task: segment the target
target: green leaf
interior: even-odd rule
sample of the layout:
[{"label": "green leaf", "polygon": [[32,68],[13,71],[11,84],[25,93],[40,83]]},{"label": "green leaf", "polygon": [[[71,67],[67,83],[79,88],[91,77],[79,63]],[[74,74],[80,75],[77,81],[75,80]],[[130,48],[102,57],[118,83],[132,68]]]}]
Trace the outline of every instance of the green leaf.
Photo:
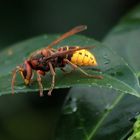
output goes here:
[{"label": "green leaf", "polygon": [[83,88],[73,88],[70,92],[63,106],[62,113],[60,120],[57,127],[56,140],[78,140],[76,139],[83,140],[103,140],[101,139],[110,140],[123,140],[127,137],[127,133],[130,131],[133,124],[134,123],[130,120],[134,117],[135,117],[135,113],[139,110],[140,102],[139,98],[137,98],[133,96],[123,94],[119,94],[116,92],[112,92],[112,90],[103,89],[97,88],[91,88],[87,89]]},{"label": "green leaf", "polygon": [[[91,78],[83,77],[79,71],[77,71],[67,75],[64,75],[58,68],[57,71],[55,88],[68,88],[74,86],[83,85],[94,86],[105,87],[119,91],[121,91],[121,93],[127,93],[140,97],[139,90],[138,81],[134,73],[124,60],[102,44],[98,42],[93,39],[90,39],[86,37],[80,36],[73,36],[69,38],[68,38],[58,45],[56,46],[59,47],[64,45],[75,46],[73,45],[86,46],[96,46],[96,48],[92,50],[91,50],[96,57],[100,68],[103,74],[95,72],[90,68],[85,69],[88,73],[95,74],[99,75],[99,74],[103,75],[104,78],[101,80]],[[11,93],[11,72],[16,66],[20,64],[28,57],[30,53],[45,46],[51,42],[56,38],[59,36],[57,35],[43,35],[45,36],[40,36],[17,44],[12,46],[5,50],[0,53],[0,63],[4,64],[0,66],[1,71],[0,72],[0,85],[0,95],[4,94],[8,94]],[[18,78],[21,76],[18,76],[15,88],[15,92],[18,93],[22,93],[29,92],[38,91],[38,85],[36,80],[34,81],[30,87],[26,87],[23,82],[21,78]],[[47,74],[47,76],[43,78],[44,91],[45,90],[46,90],[50,87],[51,78],[49,74]]]},{"label": "green leaf", "polygon": [[134,68],[136,72],[140,72],[139,54],[140,50],[140,5],[137,6],[137,7],[124,17],[116,27],[117,28],[113,29],[105,39],[104,42],[109,46],[112,48],[120,55],[126,60],[127,60],[128,64]]}]

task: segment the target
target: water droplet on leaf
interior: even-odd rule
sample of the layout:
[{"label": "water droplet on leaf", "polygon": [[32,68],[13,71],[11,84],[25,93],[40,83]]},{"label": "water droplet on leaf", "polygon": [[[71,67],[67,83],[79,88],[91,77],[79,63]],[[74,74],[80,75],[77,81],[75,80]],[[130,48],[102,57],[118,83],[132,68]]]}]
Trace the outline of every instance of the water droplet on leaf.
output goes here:
[{"label": "water droplet on leaf", "polygon": [[108,104],[105,106],[105,110],[107,111],[112,110],[112,105]]},{"label": "water droplet on leaf", "polygon": [[112,88],[112,85],[110,84],[105,85],[110,88]]},{"label": "water droplet on leaf", "polygon": [[75,98],[70,98],[64,106],[63,111],[65,115],[71,114],[77,111],[77,99]]}]

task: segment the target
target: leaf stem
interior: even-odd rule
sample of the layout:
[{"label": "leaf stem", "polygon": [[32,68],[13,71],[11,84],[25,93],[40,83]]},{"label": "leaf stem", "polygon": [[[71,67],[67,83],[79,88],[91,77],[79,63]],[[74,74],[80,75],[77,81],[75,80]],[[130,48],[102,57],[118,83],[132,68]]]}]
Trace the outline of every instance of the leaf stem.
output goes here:
[{"label": "leaf stem", "polygon": [[95,135],[95,134],[102,124],[103,122],[112,110],[119,102],[124,96],[126,94],[121,94],[118,96],[117,97],[111,106],[110,109],[107,110],[104,114],[100,120],[96,125],[89,135],[87,139],[88,140],[93,140],[93,138]]}]

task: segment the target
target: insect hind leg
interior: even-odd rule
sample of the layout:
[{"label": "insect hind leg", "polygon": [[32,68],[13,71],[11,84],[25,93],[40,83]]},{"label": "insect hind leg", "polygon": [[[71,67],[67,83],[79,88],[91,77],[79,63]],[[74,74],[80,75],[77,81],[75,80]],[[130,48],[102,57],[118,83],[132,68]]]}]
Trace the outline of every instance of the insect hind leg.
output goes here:
[{"label": "insect hind leg", "polygon": [[13,71],[12,76],[11,87],[12,91],[12,95],[14,95],[14,85],[16,77],[16,73],[20,70],[17,68]]},{"label": "insect hind leg", "polygon": [[41,98],[43,95],[43,86],[41,80],[42,82],[41,76],[39,72],[39,71],[36,72],[37,76],[37,80],[39,85],[40,95]]},{"label": "insect hind leg", "polygon": [[93,75],[89,74],[81,68],[68,60],[68,59],[63,60],[70,65],[72,65],[70,66],[74,69],[77,69],[82,73],[88,77],[94,78],[97,79],[102,79],[103,77],[99,75]]},{"label": "insect hind leg", "polygon": [[52,74],[52,79],[51,86],[48,92],[48,95],[51,96],[51,92],[53,91],[55,83],[55,75],[56,75],[53,67],[51,63],[52,62],[48,62],[50,68],[51,76]]}]

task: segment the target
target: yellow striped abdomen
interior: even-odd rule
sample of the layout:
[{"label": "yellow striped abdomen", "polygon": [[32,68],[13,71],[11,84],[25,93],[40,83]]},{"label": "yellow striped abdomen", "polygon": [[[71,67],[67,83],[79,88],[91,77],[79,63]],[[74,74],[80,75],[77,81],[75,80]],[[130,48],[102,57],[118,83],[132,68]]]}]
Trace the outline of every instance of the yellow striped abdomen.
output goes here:
[{"label": "yellow striped abdomen", "polygon": [[92,53],[85,49],[84,49],[82,50],[81,50],[74,52],[71,58],[71,62],[79,66],[97,66],[97,62],[96,59]]}]

